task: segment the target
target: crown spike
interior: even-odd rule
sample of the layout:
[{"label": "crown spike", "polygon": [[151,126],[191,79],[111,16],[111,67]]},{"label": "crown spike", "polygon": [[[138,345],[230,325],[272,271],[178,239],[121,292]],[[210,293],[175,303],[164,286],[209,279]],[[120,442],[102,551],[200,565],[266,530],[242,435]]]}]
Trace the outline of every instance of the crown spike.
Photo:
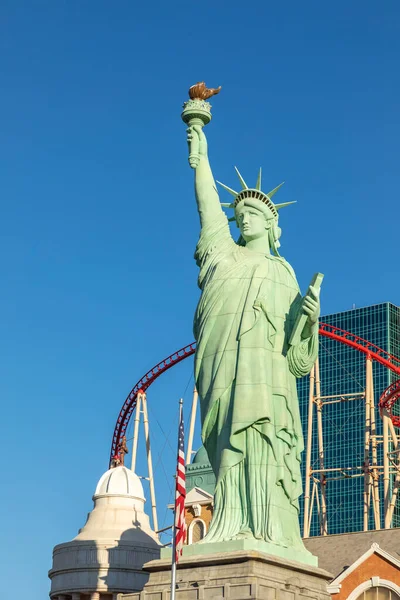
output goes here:
[{"label": "crown spike", "polygon": [[275,188],[266,194],[270,198],[272,198],[275,194],[285,182],[283,182],[280,184]]},{"label": "crown spike", "polygon": [[237,192],[231,188],[227,186],[219,181],[217,181],[218,184],[226,190],[233,196],[236,197],[238,194],[238,192]]},{"label": "crown spike", "polygon": [[256,184],[256,189],[260,191],[261,191],[262,172],[262,168],[260,166],[260,168]]},{"label": "crown spike", "polygon": [[242,187],[242,189],[249,189],[246,183],[240,173],[236,166],[234,167],[237,174]]},{"label": "crown spike", "polygon": [[220,203],[221,207],[226,208],[234,208],[234,204],[232,203]]},{"label": "crown spike", "polygon": [[295,203],[298,201],[290,201],[292,202],[288,202],[279,204],[275,204],[275,208],[278,210],[285,207]]}]

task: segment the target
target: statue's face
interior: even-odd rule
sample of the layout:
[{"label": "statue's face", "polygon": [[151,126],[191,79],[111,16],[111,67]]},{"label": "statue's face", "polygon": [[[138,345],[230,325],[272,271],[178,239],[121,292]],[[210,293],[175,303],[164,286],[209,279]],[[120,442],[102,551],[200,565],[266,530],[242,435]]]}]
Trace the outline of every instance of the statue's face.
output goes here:
[{"label": "statue's face", "polygon": [[236,212],[236,217],[243,239],[247,242],[251,240],[266,236],[266,231],[269,227],[268,223],[263,212],[251,206],[242,205]]}]

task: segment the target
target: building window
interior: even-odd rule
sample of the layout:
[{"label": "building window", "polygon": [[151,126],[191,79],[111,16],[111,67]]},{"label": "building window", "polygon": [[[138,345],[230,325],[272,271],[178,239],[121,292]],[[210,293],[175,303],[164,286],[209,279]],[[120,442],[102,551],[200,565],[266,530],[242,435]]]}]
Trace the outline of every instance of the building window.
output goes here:
[{"label": "building window", "polygon": [[400,600],[400,596],[395,592],[387,587],[379,586],[375,586],[365,590],[358,596],[357,600]]},{"label": "building window", "polygon": [[[189,527],[188,543],[191,544],[198,542],[203,539],[206,533],[206,525],[202,519],[196,519],[192,521]],[[392,599],[387,599],[390,600]]]}]

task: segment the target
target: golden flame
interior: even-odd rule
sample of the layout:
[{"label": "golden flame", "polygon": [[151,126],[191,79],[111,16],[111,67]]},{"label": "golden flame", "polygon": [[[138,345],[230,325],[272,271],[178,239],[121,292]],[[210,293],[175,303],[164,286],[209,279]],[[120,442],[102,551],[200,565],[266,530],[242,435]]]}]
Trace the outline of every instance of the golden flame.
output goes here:
[{"label": "golden flame", "polygon": [[195,99],[206,100],[219,93],[221,89],[221,85],[217,88],[213,88],[207,89],[205,82],[197,82],[196,84],[190,87],[189,91],[189,95],[190,99],[195,100]]}]

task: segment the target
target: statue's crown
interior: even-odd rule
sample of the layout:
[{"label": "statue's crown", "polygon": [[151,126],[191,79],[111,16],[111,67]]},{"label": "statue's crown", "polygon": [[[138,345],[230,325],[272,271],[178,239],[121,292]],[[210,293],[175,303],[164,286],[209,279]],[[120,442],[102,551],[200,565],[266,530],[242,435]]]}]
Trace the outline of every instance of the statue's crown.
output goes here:
[{"label": "statue's crown", "polygon": [[[261,189],[261,182],[262,170],[260,168],[255,188],[249,188],[237,168],[235,166],[235,169],[242,187],[242,191],[238,192],[218,181],[216,182],[220,185],[235,197],[233,203],[221,203],[222,207],[237,209],[239,204],[249,198],[256,206],[260,201],[260,209],[266,212],[264,208],[267,208],[271,214],[271,218],[278,219],[278,211],[282,208],[294,203],[296,201],[278,204],[274,204],[271,199],[284,183],[283,182],[268,193],[264,193]],[[234,217],[228,220],[235,220],[235,217]]]}]

